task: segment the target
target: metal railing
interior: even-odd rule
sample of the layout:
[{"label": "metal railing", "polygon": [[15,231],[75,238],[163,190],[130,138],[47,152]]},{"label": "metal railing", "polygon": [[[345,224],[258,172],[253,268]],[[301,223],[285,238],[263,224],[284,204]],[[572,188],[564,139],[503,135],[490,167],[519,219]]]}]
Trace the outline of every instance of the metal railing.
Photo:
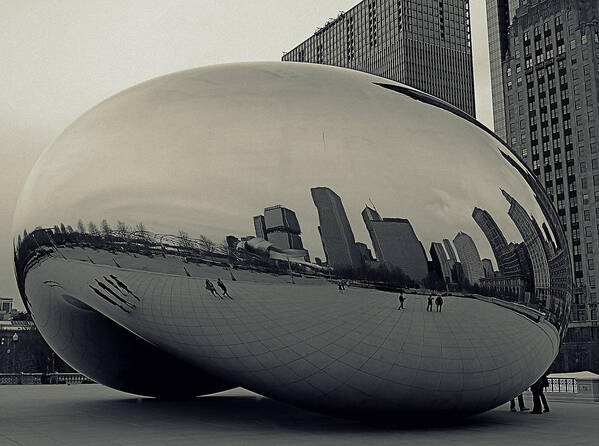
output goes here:
[{"label": "metal railing", "polygon": [[0,373],[0,385],[7,385],[22,384],[26,385],[37,384],[76,384],[89,383],[93,382],[83,375],[78,373],[50,373],[46,374],[38,373]]},{"label": "metal railing", "polygon": [[578,387],[577,380],[573,378],[548,378],[549,386],[546,390],[546,392],[561,393],[578,393]]}]

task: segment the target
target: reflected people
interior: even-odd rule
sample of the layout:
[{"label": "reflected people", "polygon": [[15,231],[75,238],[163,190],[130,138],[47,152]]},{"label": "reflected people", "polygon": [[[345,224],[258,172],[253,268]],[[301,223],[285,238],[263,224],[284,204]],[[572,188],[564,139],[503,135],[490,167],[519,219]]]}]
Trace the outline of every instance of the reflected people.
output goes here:
[{"label": "reflected people", "polygon": [[[13,228],[15,276],[22,300],[48,344],[75,369],[105,385],[134,394],[163,397],[186,397],[209,394],[238,386],[304,408],[341,416],[382,419],[436,413],[464,417],[497,407],[534,384],[554,360],[565,333],[572,300],[572,259],[558,216],[534,176],[490,130],[449,105],[416,90],[366,73],[317,65],[285,63],[249,63],[200,68],[164,76],[126,90],[95,107],[70,126],[39,159],[26,182],[16,209]],[[225,182],[220,174],[225,167],[231,172]]]}]

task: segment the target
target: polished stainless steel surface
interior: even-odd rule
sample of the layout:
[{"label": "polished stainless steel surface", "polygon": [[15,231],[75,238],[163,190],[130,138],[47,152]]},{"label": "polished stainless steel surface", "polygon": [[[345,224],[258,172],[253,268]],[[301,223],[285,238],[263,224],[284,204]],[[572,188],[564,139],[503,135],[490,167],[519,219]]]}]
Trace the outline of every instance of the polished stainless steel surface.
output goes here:
[{"label": "polished stainless steel surface", "polygon": [[239,386],[304,407],[343,415],[376,416],[433,411],[468,415],[490,409],[517,395],[545,372],[557,354],[566,326],[571,298],[571,258],[559,220],[536,179],[489,130],[452,107],[418,91],[372,75],[332,67],[287,63],[258,63],[215,66],[176,73],[140,84],[101,103],[72,124],[38,160],[20,198],[14,222],[15,271],[22,298],[47,342],[74,368],[109,386],[144,395],[197,395]]}]

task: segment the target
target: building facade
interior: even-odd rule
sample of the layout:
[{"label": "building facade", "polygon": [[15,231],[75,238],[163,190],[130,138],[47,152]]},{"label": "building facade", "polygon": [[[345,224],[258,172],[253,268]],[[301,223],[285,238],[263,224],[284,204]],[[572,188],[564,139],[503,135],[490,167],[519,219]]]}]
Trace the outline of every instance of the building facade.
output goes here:
[{"label": "building facade", "polygon": [[340,197],[333,191],[326,187],[316,187],[311,189],[311,193],[313,201],[318,211],[319,223],[318,229],[320,234],[328,265],[336,269],[358,269],[362,267],[362,257],[356,243],[355,238]]},{"label": "building facade", "polygon": [[494,126],[495,133],[503,139],[507,138],[506,131],[504,93],[502,62],[505,58],[508,51],[508,28],[521,0],[487,0],[487,18],[491,83]]},{"label": "building facade", "polygon": [[[599,59],[599,3],[593,0],[529,0],[520,2],[514,13],[510,12],[511,22],[503,35],[507,48],[502,56],[500,75],[494,74],[494,85],[501,76],[505,108],[506,138],[512,149],[531,169],[544,186],[568,235],[568,245],[573,255],[575,284],[570,326],[559,369],[599,369],[597,287],[598,271],[595,265],[595,255],[599,250],[599,155],[597,151]],[[551,268],[560,271],[565,267],[563,259],[554,256],[549,262]]]},{"label": "building facade", "polygon": [[429,251],[431,256],[433,269],[435,270],[440,277],[444,280],[446,284],[451,282],[452,278],[451,269],[447,256],[442,244],[438,242],[432,242],[431,246]]},{"label": "building facade", "polygon": [[475,111],[473,72],[471,44],[469,0],[446,0],[442,1],[422,0],[364,0],[348,11],[343,13],[317,30],[314,35],[284,55],[282,61],[306,62],[333,65],[371,73],[409,85],[446,101],[474,117]]},{"label": "building facade", "polygon": [[428,275],[427,259],[421,243],[417,237],[409,220],[400,218],[381,218],[377,211],[366,206],[361,214],[371,239],[374,248],[377,261],[389,263],[399,268],[413,280],[420,281]]},{"label": "building facade", "polygon": [[471,285],[479,284],[480,279],[485,277],[483,266],[478,250],[474,242],[470,236],[463,232],[459,232],[453,240],[453,243],[457,251],[463,271],[465,277]]}]

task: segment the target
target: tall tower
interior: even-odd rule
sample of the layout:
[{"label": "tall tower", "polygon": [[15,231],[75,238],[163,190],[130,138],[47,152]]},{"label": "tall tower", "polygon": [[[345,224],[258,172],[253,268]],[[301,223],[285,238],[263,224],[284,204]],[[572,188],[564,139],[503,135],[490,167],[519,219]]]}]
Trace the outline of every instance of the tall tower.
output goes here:
[{"label": "tall tower", "polygon": [[311,189],[311,193],[313,201],[317,209],[319,218],[319,231],[324,249],[327,259],[328,265],[336,269],[359,269],[362,265],[360,252],[356,244],[355,239],[340,197],[330,189],[326,187],[316,187]]},{"label": "tall tower", "polygon": [[[562,369],[582,368],[599,370],[599,357],[597,348],[599,312],[597,300],[597,284],[599,269],[595,265],[595,255],[598,251],[599,199],[599,157],[597,134],[599,127],[599,38],[598,34],[599,2],[591,0],[529,0],[521,4],[512,18],[506,37],[508,48],[502,60],[503,85],[507,141],[512,149],[531,169],[543,185],[558,213],[561,225],[567,233],[567,244],[574,260],[573,269],[574,282],[572,311],[561,365]],[[567,277],[568,261],[549,261],[553,279],[557,270],[562,277]],[[583,340],[570,343],[573,350],[586,352],[568,357],[569,339]],[[559,288],[570,286],[561,282]]]},{"label": "tall tower", "polygon": [[510,195],[506,191],[502,190],[503,195],[510,204],[508,214],[513,221],[522,237],[530,258],[532,265],[535,294],[537,299],[544,303],[549,294],[550,284],[550,279],[549,266],[546,247],[544,246],[546,242],[543,237],[542,232],[535,220],[531,218],[524,208]]},{"label": "tall tower", "polygon": [[362,212],[362,216],[374,247],[377,260],[381,262],[387,262],[398,267],[413,280],[419,281],[424,279],[428,274],[427,259],[421,243],[417,237],[409,220],[400,218],[381,218],[376,210],[366,206]]},{"label": "tall tower", "polygon": [[365,0],[318,29],[315,34],[284,55],[282,61],[318,63],[349,68],[374,74],[409,85],[446,101],[475,118],[475,108],[470,26],[469,0],[417,1],[375,0]]},{"label": "tall tower", "polygon": [[487,0],[487,19],[491,81],[494,129],[495,133],[503,139],[506,140],[505,106],[504,99],[502,61],[505,59],[509,48],[507,34],[508,36],[508,28],[521,0]]},{"label": "tall tower", "polygon": [[447,283],[451,282],[452,275],[447,256],[442,244],[438,242],[431,242],[430,253],[434,270],[438,273],[441,278]]},{"label": "tall tower", "polygon": [[473,285],[479,283],[480,279],[484,278],[485,276],[483,267],[478,250],[474,242],[470,236],[463,232],[459,232],[454,239],[453,242],[458,254],[463,270],[465,278]]}]

